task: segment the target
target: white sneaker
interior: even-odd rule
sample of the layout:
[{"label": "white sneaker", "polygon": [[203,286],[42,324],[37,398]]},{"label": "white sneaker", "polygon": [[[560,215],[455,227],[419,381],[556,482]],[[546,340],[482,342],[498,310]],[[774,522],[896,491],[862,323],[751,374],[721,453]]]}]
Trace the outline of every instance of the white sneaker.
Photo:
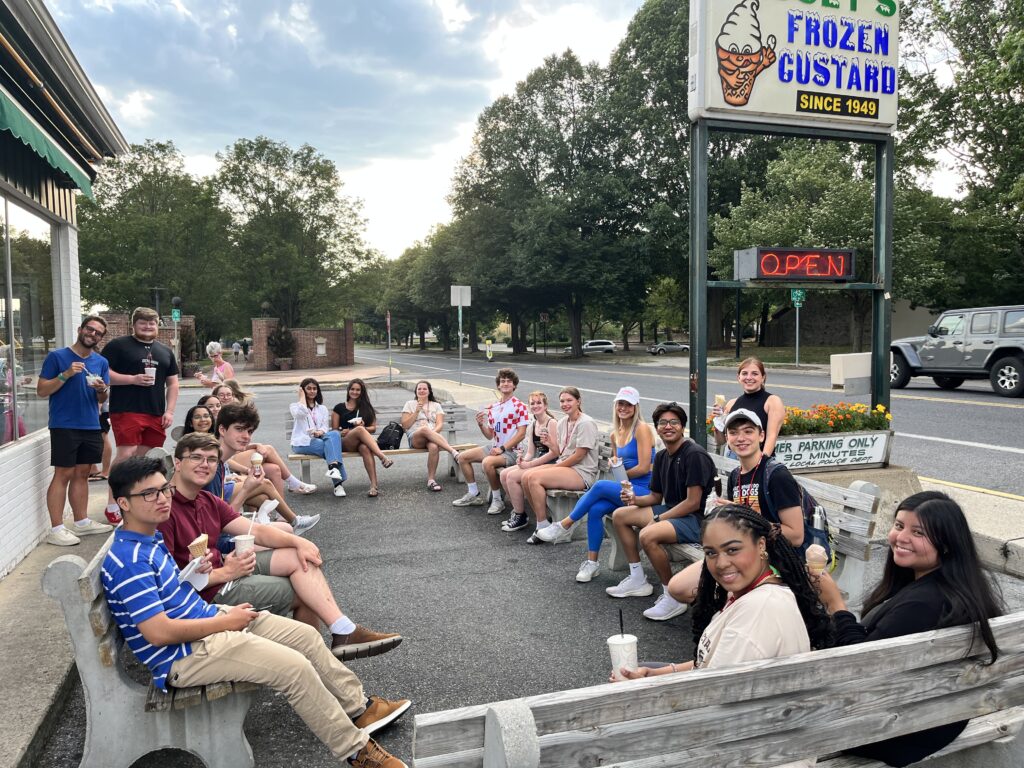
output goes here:
[{"label": "white sneaker", "polygon": [[643,614],[646,618],[657,621],[665,621],[681,614],[687,610],[688,605],[675,600],[671,595],[663,592],[659,597],[653,607],[644,611]]},{"label": "white sneaker", "polygon": [[485,504],[486,500],[479,494],[472,494],[467,492],[465,495],[457,499],[452,502],[453,506],[480,506]]},{"label": "white sneaker", "polygon": [[653,585],[648,582],[644,576],[634,579],[630,574],[617,585],[606,588],[606,593],[610,596],[618,598],[632,597],[634,596],[639,597],[650,596],[653,592]]},{"label": "white sneaker", "polygon": [[339,469],[335,467],[331,467],[326,473],[326,475],[330,480],[342,481],[343,479],[342,475]]},{"label": "white sneaker", "polygon": [[503,499],[493,496],[487,511],[487,515],[496,515],[503,514],[505,509],[505,504]]},{"label": "white sneaker", "polygon": [[70,530],[74,536],[79,537],[86,535],[107,534],[113,530],[113,526],[97,522],[87,518],[87,524],[81,526],[76,523]]},{"label": "white sneaker", "polygon": [[344,497],[347,495],[343,485],[339,484],[334,487],[333,492],[336,497]]},{"label": "white sneaker", "polygon": [[597,575],[600,571],[600,566],[598,562],[587,559],[583,561],[576,576],[576,582],[585,583],[591,581],[593,577]]},{"label": "white sneaker", "polygon": [[301,482],[300,482],[297,486],[293,487],[289,486],[288,491],[306,495],[315,493],[317,490],[317,485]]},{"label": "white sneaker", "polygon": [[561,524],[556,522],[538,530],[535,535],[544,541],[552,544],[567,543],[571,541],[571,530],[563,528]]},{"label": "white sneaker", "polygon": [[58,531],[50,531],[45,538],[46,543],[58,546],[72,546],[80,544],[80,539],[66,528],[62,526]]},{"label": "white sneaker", "polygon": [[294,536],[302,536],[316,525],[320,519],[320,514],[314,515],[297,515],[292,524]]},{"label": "white sneaker", "polygon": [[258,524],[265,525],[269,524],[271,522],[270,515],[279,505],[278,501],[274,499],[269,499],[261,504],[255,514],[255,520]]}]

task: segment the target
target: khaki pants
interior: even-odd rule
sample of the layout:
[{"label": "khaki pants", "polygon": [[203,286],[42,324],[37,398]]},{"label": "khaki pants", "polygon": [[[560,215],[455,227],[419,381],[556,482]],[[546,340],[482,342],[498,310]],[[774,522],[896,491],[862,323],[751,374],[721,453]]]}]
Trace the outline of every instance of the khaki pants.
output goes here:
[{"label": "khaki pants", "polygon": [[361,683],[354,673],[332,654],[318,631],[307,624],[263,612],[250,625],[247,632],[219,632],[192,643],[192,654],[172,664],[167,684],[180,688],[202,685],[223,681],[247,681],[267,685],[285,694],[293,708],[316,736],[342,761],[352,755],[368,743],[368,735],[353,724],[352,719],[364,712],[366,700]]}]

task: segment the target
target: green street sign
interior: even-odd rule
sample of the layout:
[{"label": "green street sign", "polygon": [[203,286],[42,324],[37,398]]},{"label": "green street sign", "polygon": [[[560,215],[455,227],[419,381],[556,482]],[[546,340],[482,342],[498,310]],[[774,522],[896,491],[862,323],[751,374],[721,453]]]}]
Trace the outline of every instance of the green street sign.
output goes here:
[{"label": "green street sign", "polygon": [[791,299],[794,304],[795,305],[803,303],[806,297],[806,291],[803,289],[791,289]]},{"label": "green street sign", "polygon": [[180,322],[181,318],[181,310],[176,308],[172,310],[171,314],[173,322]]}]

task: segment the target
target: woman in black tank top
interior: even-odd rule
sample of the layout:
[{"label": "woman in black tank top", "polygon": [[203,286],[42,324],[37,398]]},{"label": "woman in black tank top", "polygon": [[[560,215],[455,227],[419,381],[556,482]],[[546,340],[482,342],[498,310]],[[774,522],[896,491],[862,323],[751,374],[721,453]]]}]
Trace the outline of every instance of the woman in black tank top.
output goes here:
[{"label": "woman in black tank top", "polygon": [[[764,387],[766,376],[763,362],[755,357],[749,357],[741,362],[738,368],[737,379],[743,389],[743,394],[726,403],[724,408],[716,404],[712,411],[713,415],[720,416],[740,408],[748,409],[758,415],[763,426],[765,436],[762,445],[763,452],[769,456],[773,455],[776,443],[785,415],[785,407],[780,397],[766,391]],[[724,442],[724,435],[716,428],[716,436]]]}]

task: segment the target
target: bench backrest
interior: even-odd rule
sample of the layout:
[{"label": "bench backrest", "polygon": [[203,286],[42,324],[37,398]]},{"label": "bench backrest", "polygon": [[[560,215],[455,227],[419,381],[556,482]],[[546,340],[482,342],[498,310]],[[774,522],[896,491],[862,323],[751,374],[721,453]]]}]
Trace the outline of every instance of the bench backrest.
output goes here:
[{"label": "bench backrest", "polygon": [[535,696],[502,704],[517,704],[531,722],[519,723],[515,739],[499,732],[493,711],[487,728],[489,704],[416,716],[413,752],[416,768],[484,766],[485,745],[492,754],[504,740],[521,751],[523,738],[532,737],[540,757],[537,763],[517,761],[518,768],[589,766],[643,760],[643,766],[715,767],[772,766],[792,760],[826,754],[884,738],[970,718],[1024,704],[1024,612],[996,619],[992,625],[1002,652],[996,664],[983,666],[988,650],[976,645],[975,656],[964,658],[973,635],[971,627],[960,627],[713,670],[703,670]]},{"label": "bench backrest", "polygon": [[[377,427],[381,428],[390,421],[400,421],[403,406],[375,406],[376,420]],[[460,420],[461,415],[464,410],[463,406],[453,402],[441,402],[445,417],[444,428],[450,431]],[[284,430],[286,439],[290,441],[294,422],[290,411],[286,414]]]},{"label": "bench backrest", "polygon": [[[879,507],[881,492],[877,485],[864,481],[857,481],[846,488],[825,483],[802,475],[794,474],[794,478],[800,486],[818,501],[826,510],[830,529],[836,540],[836,548],[839,553],[865,562],[870,558],[871,542],[875,532],[876,517]],[[723,481],[723,489],[731,470],[739,465],[737,460],[713,453],[712,457]]]}]

